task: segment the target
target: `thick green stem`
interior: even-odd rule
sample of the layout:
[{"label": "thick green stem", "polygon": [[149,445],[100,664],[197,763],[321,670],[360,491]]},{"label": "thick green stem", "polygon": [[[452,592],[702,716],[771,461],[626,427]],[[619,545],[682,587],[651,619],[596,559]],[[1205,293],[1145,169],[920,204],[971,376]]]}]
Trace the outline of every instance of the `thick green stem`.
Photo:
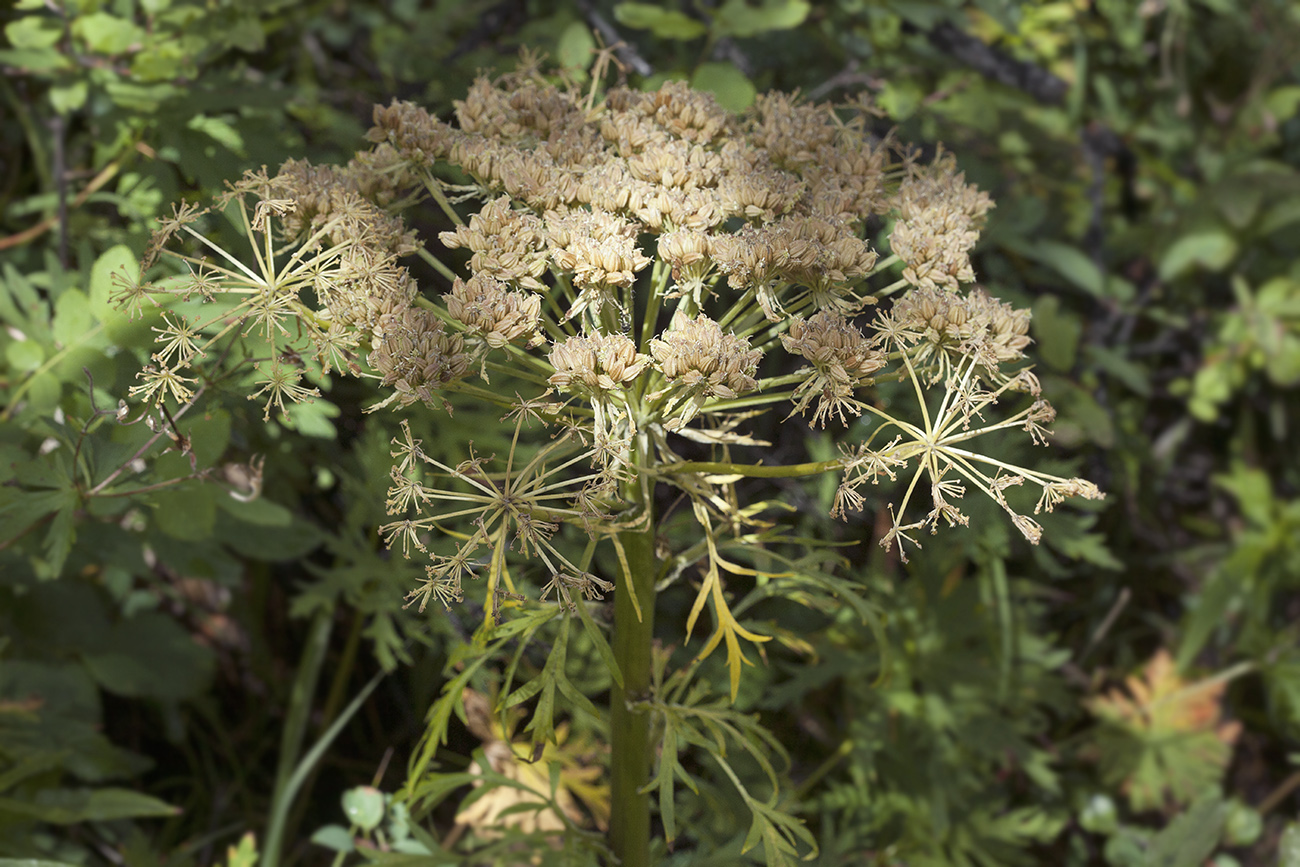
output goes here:
[{"label": "thick green stem", "polygon": [[613,652],[624,679],[624,689],[614,687],[611,694],[611,845],[622,867],[649,867],[650,794],[638,792],[649,782],[652,757],[649,714],[629,710],[629,704],[648,697],[651,680],[653,625],[655,598],[654,586],[659,564],[654,551],[655,525],[652,512],[652,481],[646,479],[629,485],[629,499],[644,509],[643,529],[626,531],[618,535],[625,557],[624,581],[616,588]]}]

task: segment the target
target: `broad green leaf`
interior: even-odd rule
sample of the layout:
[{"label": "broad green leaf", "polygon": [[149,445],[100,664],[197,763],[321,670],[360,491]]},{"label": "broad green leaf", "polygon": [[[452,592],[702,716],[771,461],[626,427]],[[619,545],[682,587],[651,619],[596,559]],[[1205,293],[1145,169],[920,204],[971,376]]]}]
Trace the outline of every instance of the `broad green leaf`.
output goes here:
[{"label": "broad green leaf", "polygon": [[587,70],[593,61],[596,45],[590,29],[584,22],[575,21],[568,25],[561,34],[557,42],[556,53],[557,59],[561,66],[567,69]]},{"label": "broad green leaf", "polygon": [[215,464],[225,452],[231,437],[231,417],[229,412],[223,409],[212,409],[192,422],[187,431],[190,441],[191,448],[198,465],[201,469]]},{"label": "broad green leaf", "polygon": [[73,61],[53,48],[43,49],[22,49],[8,50],[0,49],[0,63],[28,73],[50,73],[72,69]]},{"label": "broad green leaf", "polygon": [[912,116],[920,105],[925,93],[914,82],[904,79],[888,80],[877,95],[876,101],[882,110],[892,119],[900,122]]},{"label": "broad green leaf", "polygon": [[189,482],[152,493],[153,519],[159,529],[168,535],[183,541],[201,541],[212,535],[216,519],[216,491],[212,485]]},{"label": "broad green leaf", "polygon": [[83,79],[68,84],[51,87],[49,94],[50,101],[56,113],[64,115],[77,111],[85,104],[89,93],[88,82]]},{"label": "broad green leaf", "polygon": [[1054,270],[1076,287],[1097,298],[1105,297],[1105,276],[1093,260],[1076,247],[1059,242],[1043,241],[1034,246],[1031,253],[1036,259]]},{"label": "broad green leaf", "polygon": [[76,789],[50,789],[41,789],[31,800],[0,798],[0,811],[53,824],[72,824],[90,821],[104,822],[120,819],[173,816],[179,813],[179,809],[149,795],[122,788]]},{"label": "broad green leaf", "polygon": [[144,31],[133,22],[104,12],[95,12],[74,17],[72,21],[72,33],[84,41],[88,49],[95,53],[110,55],[122,54],[139,44],[145,36]]},{"label": "broad green leaf", "polygon": [[115,623],[106,638],[95,647],[84,652],[82,658],[88,670],[105,689],[121,696],[177,700],[189,699],[205,690],[213,672],[215,661],[211,650],[199,644],[171,618],[156,612],[145,612]]},{"label": "broad green leaf", "polygon": [[1282,123],[1292,118],[1300,107],[1300,85],[1285,85],[1271,89],[1265,99],[1265,105],[1276,121]]},{"label": "broad green leaf", "polygon": [[694,89],[712,93],[723,108],[735,112],[741,112],[750,107],[755,100],[757,92],[753,84],[735,65],[728,62],[710,62],[699,65],[691,79],[691,85]]},{"label": "broad green leaf", "polygon": [[243,501],[224,494],[215,498],[219,507],[242,522],[268,528],[275,527],[279,528],[288,527],[293,523],[293,514],[284,506],[261,497],[248,501]]},{"label": "broad green leaf", "polygon": [[62,29],[57,19],[50,16],[38,15],[32,15],[19,18],[5,25],[5,34],[11,46],[17,49],[41,49],[52,48],[62,36]]},{"label": "broad green leaf", "polygon": [[1068,371],[1074,366],[1083,327],[1077,316],[1067,311],[1062,313],[1060,299],[1053,295],[1044,295],[1034,305],[1031,323],[1039,354],[1050,367],[1062,372]]},{"label": "broad green leaf", "polygon": [[757,6],[743,0],[726,0],[719,9],[713,23],[712,28],[716,37],[733,37],[748,38],[772,31],[793,29],[803,23],[811,10],[811,4],[806,0],[762,0]]},{"label": "broad green leaf", "polygon": [[32,526],[68,503],[69,492],[64,490],[25,491],[14,487],[0,487],[0,543],[15,539]]},{"label": "broad green leaf", "polygon": [[290,413],[279,417],[280,423],[290,430],[294,430],[303,435],[321,439],[332,440],[338,436],[338,430],[331,420],[340,416],[341,412],[337,405],[321,398],[317,398],[292,405]]},{"label": "broad green leaf", "polygon": [[1300,824],[1292,820],[1286,827],[1277,846],[1278,867],[1300,867]]},{"label": "broad green leaf", "polygon": [[183,92],[179,87],[169,83],[138,84],[131,81],[119,79],[107,83],[104,88],[110,98],[120,107],[129,111],[137,111],[143,113],[156,112],[160,105],[170,99],[180,96]]},{"label": "broad green leaf", "polygon": [[189,120],[187,127],[210,137],[232,152],[241,155],[245,154],[246,146],[243,137],[239,131],[227,121],[222,119],[205,115],[196,115]]},{"label": "broad green leaf", "polygon": [[[0,695],[6,699],[19,698],[39,698],[41,702],[41,714],[51,714],[73,721],[93,725],[101,725],[101,711],[100,696],[95,684],[80,664],[68,661],[6,660],[0,663]],[[11,769],[0,778],[0,792],[14,784]]]},{"label": "broad green leaf", "polygon": [[[223,490],[215,500],[221,507],[216,514],[215,538],[234,551],[242,555],[272,562],[297,559],[321,544],[326,539],[317,527],[305,521],[291,520],[287,525],[277,523],[284,518],[283,507],[268,501],[256,500],[245,505],[232,500]],[[260,514],[267,516],[271,522],[266,524],[245,520],[245,516],[253,517]]]},{"label": "broad green leaf", "polygon": [[319,828],[310,836],[310,842],[336,852],[350,853],[355,850],[354,840],[348,829],[338,825],[331,824]]},{"label": "broad green leaf", "polygon": [[79,499],[74,491],[66,491],[65,501],[51,522],[44,543],[44,550],[51,577],[58,578],[61,574],[65,563],[76,539],[76,508]]},{"label": "broad green leaf", "polygon": [[1200,867],[1218,845],[1226,817],[1227,808],[1216,792],[1200,799],[1185,813],[1176,817],[1152,840],[1146,862],[1149,867]]},{"label": "broad green leaf", "polygon": [[89,289],[90,310],[93,316],[104,324],[108,338],[116,345],[126,347],[146,347],[152,342],[148,323],[156,318],[156,310],[151,303],[145,302],[142,307],[143,316],[133,321],[110,299],[119,291],[114,279],[115,273],[134,280],[139,275],[139,263],[132,251],[125,245],[118,245],[104,252],[92,265]]},{"label": "broad green leaf", "polygon": [[1085,362],[1110,375],[1141,397],[1149,397],[1152,391],[1151,374],[1147,367],[1129,358],[1126,351],[1098,345],[1086,346]]},{"label": "broad green leaf", "polygon": [[94,325],[94,318],[90,310],[89,296],[78,289],[67,289],[59,296],[54,305],[54,316],[51,330],[55,340],[62,346],[71,346],[84,340]]},{"label": "broad green leaf", "polygon": [[1238,244],[1232,236],[1223,230],[1205,230],[1183,236],[1173,243],[1165,252],[1159,264],[1159,275],[1162,280],[1172,280],[1185,275],[1197,267],[1213,271],[1220,271],[1233,261],[1238,251]]},{"label": "broad green leaf", "polygon": [[5,358],[10,368],[17,372],[24,373],[36,370],[45,360],[45,350],[37,341],[30,339],[10,341],[5,351]]},{"label": "broad green leaf", "polygon": [[368,835],[382,822],[385,810],[384,795],[372,786],[359,786],[345,791],[342,800],[343,810],[350,823],[358,827]]},{"label": "broad green leaf", "polygon": [[705,35],[707,28],[705,24],[679,11],[666,9],[656,4],[631,2],[624,2],[614,6],[614,17],[620,23],[633,29],[650,30],[653,35],[660,38],[684,41],[695,39]]}]

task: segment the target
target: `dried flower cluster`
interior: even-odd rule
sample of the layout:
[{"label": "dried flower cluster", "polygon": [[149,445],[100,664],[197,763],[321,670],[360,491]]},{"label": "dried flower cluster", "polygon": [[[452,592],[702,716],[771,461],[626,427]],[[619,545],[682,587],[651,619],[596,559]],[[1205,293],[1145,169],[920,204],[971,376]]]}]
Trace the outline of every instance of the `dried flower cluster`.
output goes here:
[{"label": "dried flower cluster", "polygon": [[[833,511],[837,517],[867,506],[863,485],[902,476],[908,479],[883,546],[916,544],[915,531],[968,522],[958,503],[971,486],[997,501],[1032,543],[1042,528],[1007,502],[1007,487],[1040,487],[1039,509],[1051,510],[1066,497],[1099,498],[1096,486],[1007,463],[975,449],[974,440],[998,430],[1021,429],[1040,440],[1053,415],[1025,361],[1029,316],[975,288],[969,254],[992,202],[964,180],[949,154],[921,166],[911,152],[869,134],[864,114],[767,94],[743,117],[724,112],[712,97],[674,81],[649,94],[618,86],[597,101],[526,69],[496,81],[478,80],[447,123],[406,102],[375,108],[372,150],[341,169],[289,163],[274,177],[251,172],[220,204],[235,208],[253,244],[248,258],[221,250],[192,225],[204,214],[188,207],[163,224],[154,252],[175,235],[197,242],[199,250],[179,253],[192,277],[149,284],[123,281],[122,302],[135,308],[161,294],[220,302],[202,321],[169,314],[138,396],[186,400],[217,345],[235,336],[261,339],[259,386],[268,412],[312,394],[311,383],[333,368],[375,378],[390,394],[377,405],[450,407],[462,399],[495,401],[515,419],[510,455],[449,466],[425,455],[408,431],[395,445],[389,545],[430,553],[429,577],[412,599],[459,600],[464,577],[485,577],[493,605],[516,594],[507,552],[536,560],[561,604],[612,589],[563,539],[562,525],[572,524],[595,541],[614,537],[651,515],[655,484],[675,485],[689,501],[706,544],[697,555],[705,578],[690,621],[711,605],[716,627],[706,651],[725,639],[736,671],[741,654],[735,637],[764,640],[730,618],[721,573],[735,569],[716,553],[719,534],[754,524],[731,487],[763,459],[735,457],[751,440],[738,428],[749,411],[784,402],[814,426],[852,425],[870,434],[818,468],[843,474]],[[405,228],[399,212],[419,200],[433,201],[456,225],[437,237],[443,248],[468,256],[468,276],[459,277]],[[443,274],[450,288],[440,295],[418,288],[398,258],[413,251]],[[872,387],[887,379],[916,397],[910,416],[877,405]],[[687,463],[676,451],[686,439],[715,448],[717,461]],[[892,218],[891,255],[882,259],[866,237]],[[430,534],[455,524],[466,526],[445,549]],[[455,188],[443,180],[448,163],[472,180]],[[909,518],[920,490],[932,507],[919,521]],[[454,206],[471,199],[482,202],[466,221]],[[551,429],[527,448],[530,424]],[[904,291],[887,309],[876,299]],[[1026,406],[1002,411],[1017,393]],[[892,267],[901,279],[878,279]]]}]

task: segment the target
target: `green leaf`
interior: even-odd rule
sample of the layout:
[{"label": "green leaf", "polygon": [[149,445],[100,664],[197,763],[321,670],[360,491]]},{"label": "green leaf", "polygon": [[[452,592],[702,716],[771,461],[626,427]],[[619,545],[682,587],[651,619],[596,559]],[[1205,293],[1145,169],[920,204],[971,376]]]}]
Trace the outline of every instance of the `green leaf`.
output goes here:
[{"label": "green leaf", "polygon": [[39,821],[62,825],[91,821],[111,821],[120,819],[175,816],[180,810],[154,797],[130,790],[110,787],[95,789],[42,789],[30,800],[0,798],[0,812],[32,818]]},{"label": "green leaf", "polygon": [[[247,504],[239,503],[223,492],[216,499],[221,508],[216,515],[215,536],[229,548],[242,555],[272,562],[297,559],[320,545],[325,537],[319,529],[306,521],[293,520],[287,525],[274,523],[283,520],[283,506],[259,499]],[[244,518],[265,514],[273,523],[262,524],[256,520],[249,521]]]},{"label": "green leaf", "polygon": [[1097,298],[1105,296],[1105,275],[1092,259],[1076,247],[1063,243],[1051,241],[1038,242],[1028,253],[1042,263],[1050,267],[1076,287]]},{"label": "green leaf", "polygon": [[705,35],[707,31],[705,24],[679,11],[666,9],[656,4],[629,2],[624,2],[614,6],[614,17],[620,23],[633,29],[648,30],[656,37],[681,41],[688,41]]},{"label": "green leaf", "polygon": [[359,786],[345,791],[342,800],[343,810],[350,823],[358,827],[368,835],[382,822],[385,810],[385,802],[383,793],[371,786]]},{"label": "green leaf", "polygon": [[1158,270],[1160,278],[1167,281],[1183,276],[1198,267],[1213,271],[1222,270],[1236,258],[1238,245],[1235,239],[1224,230],[1202,230],[1181,237],[1168,248],[1161,259]]},{"label": "green leaf", "polygon": [[222,457],[230,441],[231,435],[231,417],[229,412],[223,409],[213,409],[187,427],[187,434],[190,438],[191,449],[200,468],[212,466]]},{"label": "green leaf", "polygon": [[55,17],[31,15],[22,17],[5,25],[5,34],[12,46],[17,49],[41,49],[52,48],[62,37],[62,29]]},{"label": "green leaf", "polygon": [[29,372],[38,369],[45,359],[45,350],[37,341],[30,339],[10,341],[5,351],[5,357],[11,369],[17,372]]},{"label": "green leaf", "polygon": [[811,10],[811,4],[805,0],[764,0],[755,6],[744,0],[725,0],[718,11],[712,27],[715,37],[729,37],[749,38],[771,31],[792,29],[803,23]]},{"label": "green leaf", "polygon": [[91,312],[89,297],[79,289],[66,289],[57,299],[54,306],[54,314],[51,331],[58,344],[65,347],[80,342],[94,325],[94,318]]},{"label": "green leaf", "polygon": [[335,440],[339,431],[330,419],[339,417],[342,411],[334,404],[321,398],[317,398],[293,405],[291,414],[282,415],[279,420],[285,427],[306,436],[329,440]]},{"label": "green leaf", "polygon": [[[245,502],[228,495],[215,497],[218,506],[226,512],[241,521],[261,527],[289,527],[293,522],[293,514],[286,507],[261,497]],[[295,547],[295,556],[306,552]]]},{"label": "green leaf", "polygon": [[47,490],[30,492],[7,486],[0,488],[0,542],[8,542],[18,537],[30,527],[67,504],[68,492],[61,490]]},{"label": "green leaf", "polygon": [[724,108],[733,112],[742,112],[753,104],[757,92],[753,84],[735,65],[728,62],[710,62],[701,64],[697,69],[691,79],[691,85],[694,89],[713,93],[719,104]]},{"label": "green leaf", "polygon": [[92,265],[89,288],[90,309],[93,316],[104,323],[107,335],[114,344],[125,347],[150,345],[149,321],[156,316],[153,306],[146,303],[144,317],[133,322],[109,299],[118,290],[113,281],[114,273],[122,273],[134,279],[139,273],[139,262],[128,246],[120,244],[104,252]]},{"label": "green leaf", "polygon": [[568,25],[561,34],[557,42],[556,57],[561,66],[566,69],[587,70],[593,61],[596,45],[590,29],[584,22],[575,21]]},{"label": "green leaf", "polygon": [[244,139],[240,132],[226,120],[205,115],[196,115],[187,122],[187,128],[203,134],[213,139],[232,152],[243,156],[246,150]]},{"label": "green leaf", "polygon": [[1227,808],[1216,792],[1200,799],[1185,813],[1178,816],[1152,840],[1146,862],[1149,867],[1200,867],[1218,845],[1227,814]]},{"label": "green leaf", "polygon": [[51,103],[56,113],[63,115],[69,114],[78,110],[84,105],[88,97],[89,90],[87,81],[83,79],[64,85],[51,87],[49,94]]},{"label": "green leaf", "polygon": [[114,624],[105,639],[83,654],[83,663],[104,689],[119,695],[178,701],[193,697],[205,690],[213,672],[215,661],[211,650],[200,645],[172,619],[158,612],[145,612]]},{"label": "green leaf", "polygon": [[76,538],[76,513],[75,508],[78,503],[78,498],[75,492],[68,490],[65,494],[65,501],[51,523],[44,542],[44,550],[48,563],[51,577],[59,578]]},{"label": "green leaf", "polygon": [[152,493],[153,518],[158,528],[168,535],[183,541],[201,541],[212,536],[216,518],[216,491],[209,485],[190,482]]},{"label": "green leaf", "polygon": [[1068,312],[1062,313],[1060,299],[1053,295],[1045,295],[1034,304],[1031,322],[1035,339],[1038,345],[1038,353],[1049,366],[1061,372],[1068,371],[1074,366],[1083,329],[1078,317]]},{"label": "green leaf", "polygon": [[1277,847],[1278,867],[1300,867],[1300,824],[1294,821],[1288,824],[1282,835]]},{"label": "green leaf", "polygon": [[581,598],[574,598],[574,604],[583,625],[584,629],[596,648],[617,687],[623,688],[624,684],[623,676],[610,646],[603,633],[590,617]]},{"label": "green leaf", "polygon": [[139,44],[145,36],[144,31],[131,21],[103,12],[93,13],[75,16],[72,21],[72,33],[83,40],[90,51],[96,53],[110,55],[122,54]]},{"label": "green leaf", "polygon": [[336,852],[342,852],[349,853],[355,851],[355,845],[352,836],[346,827],[330,824],[317,829],[310,837],[310,842]]}]

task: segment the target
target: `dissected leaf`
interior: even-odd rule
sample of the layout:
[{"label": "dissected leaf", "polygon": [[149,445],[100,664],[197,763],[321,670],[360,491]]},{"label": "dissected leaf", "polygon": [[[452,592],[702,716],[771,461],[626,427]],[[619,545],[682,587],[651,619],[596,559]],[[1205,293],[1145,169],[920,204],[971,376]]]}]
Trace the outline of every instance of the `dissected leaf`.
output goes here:
[{"label": "dissected leaf", "polygon": [[1099,735],[1103,775],[1122,786],[1136,810],[1160,808],[1168,802],[1186,803],[1217,783],[1231,758],[1233,745],[1241,729],[1238,722],[1221,722],[1222,698],[1227,680],[1213,678],[1191,683],[1180,678],[1170,653],[1162,648],[1148,663],[1142,673],[1127,678],[1123,688],[1115,688],[1088,701],[1087,707],[1106,723]]}]

